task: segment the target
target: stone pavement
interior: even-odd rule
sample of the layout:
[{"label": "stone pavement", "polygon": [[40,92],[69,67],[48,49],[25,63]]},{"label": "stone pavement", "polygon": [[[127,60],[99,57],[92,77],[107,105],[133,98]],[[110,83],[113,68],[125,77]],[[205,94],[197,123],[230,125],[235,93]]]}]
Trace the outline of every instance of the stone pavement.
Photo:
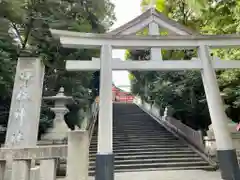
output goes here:
[{"label": "stone pavement", "polygon": [[[216,171],[212,172],[207,171],[195,170],[182,170],[180,171],[149,171],[133,172],[115,173],[115,180],[204,180],[221,180],[221,177],[220,172]],[[90,177],[90,179],[88,180],[94,180],[94,177]],[[60,180],[64,180],[62,179],[57,179]]]}]

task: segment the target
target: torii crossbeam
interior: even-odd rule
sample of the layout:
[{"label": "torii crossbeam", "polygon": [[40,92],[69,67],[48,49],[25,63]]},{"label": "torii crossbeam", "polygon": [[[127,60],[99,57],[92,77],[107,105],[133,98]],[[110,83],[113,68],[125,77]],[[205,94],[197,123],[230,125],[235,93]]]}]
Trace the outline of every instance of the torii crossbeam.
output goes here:
[{"label": "torii crossbeam", "polygon": [[[173,60],[161,61],[159,58],[159,61],[151,61],[153,60],[145,61],[136,61],[128,60],[124,61],[120,59],[113,59],[112,62],[112,70],[127,70],[148,71],[171,71],[192,70],[199,70],[203,69],[203,65],[199,59],[191,60]],[[100,70],[100,59],[98,59],[93,61],[81,60],[67,60],[66,63],[66,69],[69,71],[85,71]],[[222,60],[214,59],[216,60],[212,60],[212,64],[213,68],[217,70],[222,69],[231,69],[240,68],[240,61],[234,60]]]}]

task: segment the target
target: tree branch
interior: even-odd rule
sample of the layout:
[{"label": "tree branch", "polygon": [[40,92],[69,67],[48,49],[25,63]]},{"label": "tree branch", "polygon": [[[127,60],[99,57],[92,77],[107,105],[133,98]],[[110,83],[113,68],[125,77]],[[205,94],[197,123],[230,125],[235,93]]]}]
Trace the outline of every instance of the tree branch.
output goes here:
[{"label": "tree branch", "polygon": [[26,30],[24,36],[25,38],[23,42],[21,50],[24,50],[26,46],[31,32],[34,19],[33,20],[32,16],[28,24],[27,25]]},{"label": "tree branch", "polygon": [[18,29],[16,24],[12,22],[11,21],[11,25],[16,32],[19,39],[22,45],[23,45],[24,42]]}]

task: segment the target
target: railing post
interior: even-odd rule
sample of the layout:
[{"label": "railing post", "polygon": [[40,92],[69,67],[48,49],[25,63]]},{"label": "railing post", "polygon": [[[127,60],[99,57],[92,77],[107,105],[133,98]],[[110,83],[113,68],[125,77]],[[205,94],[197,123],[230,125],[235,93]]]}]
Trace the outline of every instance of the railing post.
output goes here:
[{"label": "railing post", "polygon": [[5,162],[0,162],[0,180],[4,180],[4,175],[6,164]]},{"label": "railing post", "polygon": [[[30,161],[28,160],[14,160],[12,164],[12,171],[11,180],[30,180]],[[20,167],[22,168],[19,168]]]},{"label": "railing post", "polygon": [[40,163],[40,175],[39,180],[56,180],[56,159],[44,159],[46,160],[41,160]]},{"label": "railing post", "polygon": [[89,157],[89,136],[88,131],[70,131],[68,135],[68,147],[67,166],[67,172],[66,176],[67,180],[88,180]]},{"label": "railing post", "polygon": [[40,167],[38,166],[34,166],[36,167],[31,167],[30,172],[30,180],[39,180],[40,178]]}]

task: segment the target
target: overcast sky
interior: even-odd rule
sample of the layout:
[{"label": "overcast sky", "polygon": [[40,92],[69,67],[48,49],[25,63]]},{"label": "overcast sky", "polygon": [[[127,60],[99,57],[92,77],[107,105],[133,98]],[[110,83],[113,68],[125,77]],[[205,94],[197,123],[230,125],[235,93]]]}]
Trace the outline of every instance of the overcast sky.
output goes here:
[{"label": "overcast sky", "polygon": [[[140,10],[140,0],[111,0],[115,5],[115,13],[117,20],[115,24],[113,25],[112,29],[114,29],[126,23],[134,18],[139,15],[140,15],[141,11]],[[113,74],[113,82],[118,86],[122,86],[129,85],[130,83],[128,77],[128,72],[126,71],[114,71]],[[114,50],[113,53],[113,58],[119,58],[124,59],[125,50]]]}]

